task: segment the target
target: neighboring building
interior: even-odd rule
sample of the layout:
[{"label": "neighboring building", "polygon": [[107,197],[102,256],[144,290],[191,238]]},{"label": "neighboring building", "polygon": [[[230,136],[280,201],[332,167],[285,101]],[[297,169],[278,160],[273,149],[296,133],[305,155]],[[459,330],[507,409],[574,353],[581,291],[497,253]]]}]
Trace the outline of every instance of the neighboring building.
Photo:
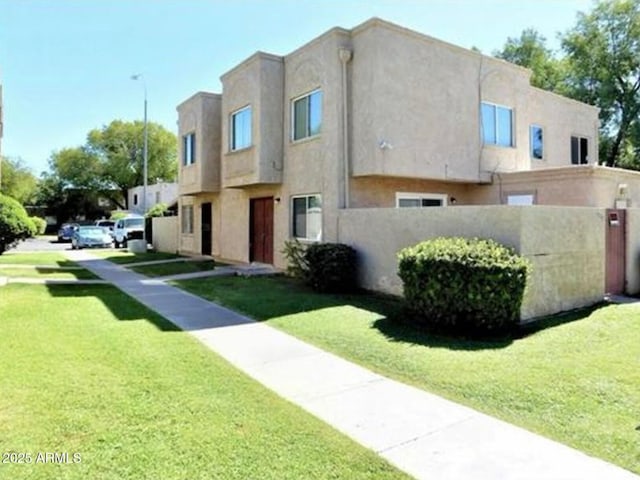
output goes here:
[{"label": "neighboring building", "polygon": [[[161,182],[151,185],[147,185],[146,200],[146,209],[147,211],[156,204],[163,203],[170,205],[176,203],[178,196],[178,184],[174,182]],[[128,200],[129,212],[144,215],[144,203],[143,199],[144,193],[144,186],[137,186],[128,190]]]},{"label": "neighboring building", "polygon": [[[1,142],[2,144],[3,132],[4,125],[3,120],[3,105],[2,84],[0,84],[0,158],[2,154]],[[1,163],[0,161],[0,184],[1,182],[2,174]]]},{"label": "neighboring building", "polygon": [[[351,208],[412,207],[521,203],[614,206],[614,199],[620,196],[629,174],[598,167],[598,110],[594,107],[530,86],[530,70],[449,44],[376,18],[350,30],[334,28],[284,57],[258,52],[221,76],[222,94],[198,92],[177,107],[179,119],[180,252],[214,255],[233,260],[271,263],[283,268],[282,249],[285,241],[296,237],[304,242],[339,240],[339,211]],[[586,181],[614,189],[612,199],[603,193],[597,199],[582,187]]]}]

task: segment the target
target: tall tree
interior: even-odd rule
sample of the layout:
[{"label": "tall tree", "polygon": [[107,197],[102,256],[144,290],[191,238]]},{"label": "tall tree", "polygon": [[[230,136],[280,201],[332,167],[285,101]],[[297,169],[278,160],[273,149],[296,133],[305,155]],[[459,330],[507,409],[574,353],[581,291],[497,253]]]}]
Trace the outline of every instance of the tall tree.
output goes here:
[{"label": "tall tree", "polygon": [[638,131],[640,105],[640,0],[604,0],[596,5],[591,14],[580,13],[575,27],[562,37],[562,48],[566,52],[567,70],[566,84],[572,97],[599,106],[601,125],[600,156],[602,162],[609,166],[637,167],[638,161],[633,152],[638,149],[632,143],[640,141],[640,137],[634,138],[633,133]]},{"label": "tall tree", "polygon": [[[102,179],[119,190],[127,202],[127,190],[144,182],[143,165],[144,126],[142,122],[125,122],[116,119],[108,125],[88,132],[87,149],[99,158],[102,166]],[[150,122],[148,126],[148,179],[150,184],[159,181],[175,181],[177,174],[177,145],[175,135],[156,123]]]},{"label": "tall tree", "polygon": [[546,38],[532,28],[524,29],[519,38],[508,38],[502,50],[498,51],[494,51],[493,56],[527,68],[532,70],[531,84],[537,87],[547,90],[556,91],[561,84],[562,78],[562,65],[560,61],[555,58],[552,51],[546,47]]},{"label": "tall tree", "polygon": [[24,205],[32,205],[35,201],[37,193],[38,184],[38,180],[20,158],[14,158],[0,157],[0,168],[2,175],[0,178],[0,192],[17,200]]}]

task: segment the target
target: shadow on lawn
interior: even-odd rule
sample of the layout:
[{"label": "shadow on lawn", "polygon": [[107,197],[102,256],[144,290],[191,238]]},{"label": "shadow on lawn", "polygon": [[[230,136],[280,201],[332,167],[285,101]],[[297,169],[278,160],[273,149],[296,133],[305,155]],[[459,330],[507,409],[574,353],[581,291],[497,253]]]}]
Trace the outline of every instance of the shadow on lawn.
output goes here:
[{"label": "shadow on lawn", "polygon": [[466,336],[427,331],[403,319],[396,317],[383,318],[373,323],[372,327],[378,330],[391,341],[408,343],[426,346],[434,348],[443,348],[453,350],[462,350],[469,351],[506,348],[516,341],[530,336],[542,331],[558,327],[576,321],[585,319],[598,309],[603,308],[606,304],[599,304],[591,307],[541,318],[526,324],[519,325],[509,331],[497,334],[495,338],[474,338]]},{"label": "shadow on lawn", "polygon": [[[94,297],[100,300],[111,312],[119,321],[137,321],[144,320],[149,322],[159,330],[166,332],[176,332],[181,330],[178,327],[164,318],[128,296],[117,288],[111,285],[62,285],[48,284],[47,288],[51,297]],[[86,311],[87,316],[91,315],[91,311]]]}]

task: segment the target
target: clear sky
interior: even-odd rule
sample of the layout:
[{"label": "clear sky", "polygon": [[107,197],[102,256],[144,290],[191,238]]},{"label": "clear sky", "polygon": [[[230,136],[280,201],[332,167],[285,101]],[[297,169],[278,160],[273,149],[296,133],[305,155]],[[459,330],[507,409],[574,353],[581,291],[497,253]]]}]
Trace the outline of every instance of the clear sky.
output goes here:
[{"label": "clear sky", "polygon": [[46,169],[51,151],[82,145],[89,130],[100,127],[115,119],[132,120],[143,118],[144,84],[130,79],[133,73],[142,73],[146,84],[149,106],[149,118],[176,132],[176,105],[199,90],[220,92],[219,76],[258,50],[281,55],[286,54],[334,26],[353,28],[373,15],[463,47],[475,46],[488,54],[502,47],[508,37],[518,37],[524,28],[533,27],[546,36],[550,47],[558,48],[557,33],[566,31],[575,25],[577,11],[589,11],[594,4],[589,0],[236,0],[0,0],[0,82],[3,86],[4,122],[3,155],[22,158],[36,175]]}]

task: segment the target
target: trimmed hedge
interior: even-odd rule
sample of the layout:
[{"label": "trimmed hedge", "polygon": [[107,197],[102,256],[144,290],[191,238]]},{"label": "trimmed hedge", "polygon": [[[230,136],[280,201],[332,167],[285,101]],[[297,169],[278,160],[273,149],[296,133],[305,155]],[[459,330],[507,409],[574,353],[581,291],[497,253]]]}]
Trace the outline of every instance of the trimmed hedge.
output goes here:
[{"label": "trimmed hedge", "polygon": [[438,329],[463,333],[487,333],[507,330],[519,322],[521,305],[530,263],[512,250],[491,240],[458,238],[436,238],[402,250],[398,253],[399,263],[399,275],[404,285],[404,295],[409,307],[419,323]]},{"label": "trimmed hedge", "polygon": [[6,195],[0,194],[0,255],[13,246],[19,241],[32,237],[36,232],[36,227],[21,204],[16,200]]},{"label": "trimmed hedge", "polygon": [[357,258],[355,250],[348,245],[335,243],[316,243],[305,246],[296,240],[285,242],[283,253],[288,260],[287,272],[293,276],[302,279],[317,291],[339,293],[351,292],[357,288]]},{"label": "trimmed hedge", "polygon": [[35,235],[44,235],[47,227],[47,223],[45,219],[35,216],[30,217],[30,218],[34,225],[35,229]]}]

